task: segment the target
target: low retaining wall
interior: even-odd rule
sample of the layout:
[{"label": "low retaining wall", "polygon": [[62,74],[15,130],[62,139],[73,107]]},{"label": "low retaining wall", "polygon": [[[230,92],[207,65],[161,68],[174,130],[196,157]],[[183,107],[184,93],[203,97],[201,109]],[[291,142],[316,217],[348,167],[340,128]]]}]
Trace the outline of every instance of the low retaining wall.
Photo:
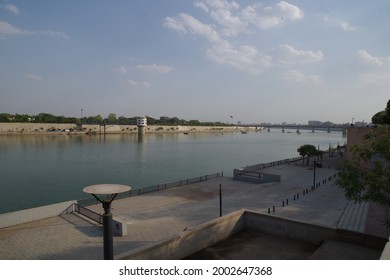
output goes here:
[{"label": "low retaining wall", "polygon": [[70,123],[59,124],[53,123],[0,123],[0,135],[1,133],[10,134],[37,134],[48,133],[49,130],[66,130],[75,129],[77,125]]},{"label": "low retaining wall", "polygon": [[384,244],[384,237],[369,236],[363,233],[348,230],[340,229],[298,221],[267,215],[259,214],[254,212],[246,211],[245,213],[246,229],[284,238],[292,239],[313,244],[318,245],[325,240],[338,240],[344,242],[353,242],[357,244],[373,248],[382,249]]},{"label": "low retaining wall", "polygon": [[[102,133],[111,134],[116,134],[123,133],[134,134],[138,133],[138,129],[136,125],[112,125],[108,124],[104,126],[97,124],[84,124],[80,127],[72,123],[15,123],[0,123],[0,134],[44,134],[67,134],[69,130],[78,130],[75,134],[85,134],[88,132],[91,134],[98,134]],[[255,132],[263,131],[257,127],[225,126],[192,126],[170,125],[148,125],[145,129],[145,133],[213,133],[236,132],[240,132],[243,130]]]},{"label": "low retaining wall", "polygon": [[[132,250],[116,256],[116,259],[127,260],[141,260],[182,259],[201,250],[211,246],[242,231],[246,230],[263,233],[274,236],[310,243],[319,247],[325,240],[337,240],[343,242],[350,242],[364,246],[377,249],[382,249],[386,241],[384,238],[366,235],[361,233],[338,229],[314,224],[310,224],[298,221],[247,211],[243,209],[201,225],[162,241],[152,246],[148,245],[142,248]],[[382,259],[389,258],[388,251],[390,246],[389,244],[382,255]]]},{"label": "low retaining wall", "polygon": [[276,182],[281,182],[281,175],[262,173],[261,174],[260,170],[270,167],[276,166],[284,164],[290,164],[295,163],[300,160],[302,160],[302,157],[296,157],[267,163],[263,163],[247,166],[233,170],[233,179],[235,180],[254,183],[257,184]]},{"label": "low retaining wall", "polygon": [[233,180],[242,181],[251,183],[260,184],[276,182],[281,182],[281,176],[276,174],[270,174],[258,172],[251,171],[247,171],[242,169],[234,169],[233,172]]},{"label": "low retaining wall", "polygon": [[198,251],[214,244],[245,229],[245,221],[243,217],[244,210],[238,211],[206,223],[194,228],[161,242],[154,246],[146,246],[142,248],[129,251],[116,256],[116,259],[127,260],[134,260],[181,259]]},{"label": "low retaining wall", "polygon": [[303,242],[307,242],[312,244],[317,245],[323,240],[330,239],[334,239],[336,236],[336,228],[330,228],[313,224],[309,224],[288,219],[282,218],[277,217],[269,215],[264,215],[252,212],[247,211],[245,214],[246,225],[246,229],[257,232],[260,232],[271,235],[285,238],[298,240]]},{"label": "low retaining wall", "polygon": [[0,215],[0,228],[3,228],[21,224],[38,220],[56,216],[60,215],[62,213],[73,204],[78,201],[68,201],[59,203],[29,209],[12,212],[6,213]]}]

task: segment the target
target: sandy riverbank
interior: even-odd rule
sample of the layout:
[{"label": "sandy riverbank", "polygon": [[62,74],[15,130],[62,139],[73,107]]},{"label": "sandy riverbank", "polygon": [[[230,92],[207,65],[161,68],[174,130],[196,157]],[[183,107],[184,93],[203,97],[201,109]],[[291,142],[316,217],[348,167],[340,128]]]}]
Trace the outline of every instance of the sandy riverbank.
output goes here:
[{"label": "sandy riverbank", "polygon": [[[33,135],[40,134],[38,135],[51,134],[77,134],[81,135],[88,134],[103,134],[104,132],[107,134],[133,134],[138,133],[138,129],[136,125],[107,125],[105,126],[84,124],[81,127],[71,123],[67,124],[39,123],[0,123],[0,135],[17,135],[24,134]],[[228,126],[164,126],[160,125],[156,126],[152,125],[145,128],[145,133],[215,133],[231,132],[254,131],[258,131],[262,129],[258,127]]]}]

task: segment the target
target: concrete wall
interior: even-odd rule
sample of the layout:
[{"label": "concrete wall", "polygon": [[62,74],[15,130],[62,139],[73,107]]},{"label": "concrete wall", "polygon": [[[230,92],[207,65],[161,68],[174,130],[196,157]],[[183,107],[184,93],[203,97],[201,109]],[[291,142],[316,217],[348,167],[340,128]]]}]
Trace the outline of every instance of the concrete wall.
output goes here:
[{"label": "concrete wall", "polygon": [[277,217],[270,215],[262,215],[257,213],[249,212],[245,212],[246,229],[253,231],[260,232],[271,235],[286,238],[293,239],[317,245],[323,240],[330,239],[334,239],[336,236],[336,229],[332,228],[329,228],[317,225],[304,223]]},{"label": "concrete wall", "polygon": [[245,213],[246,229],[284,238],[292,239],[313,244],[318,245],[325,240],[338,240],[344,242],[353,242],[357,244],[373,248],[382,249],[385,242],[384,238],[380,237],[370,236],[363,233],[352,231],[323,226],[321,225],[311,224],[273,216],[259,214],[254,212],[246,211]]},{"label": "concrete wall", "polygon": [[47,129],[48,130],[52,128],[63,130],[68,129],[75,129],[76,125],[71,123],[67,124],[63,124],[35,123],[0,123],[0,133],[12,133],[10,134],[19,133],[17,134],[24,133],[47,133]]},{"label": "concrete wall", "polygon": [[[207,133],[240,132],[241,130],[252,131],[260,131],[255,127],[223,126],[224,127],[208,126],[174,126],[153,125],[145,127],[145,133],[165,133],[169,132],[172,133],[176,132],[183,133],[183,132],[194,133],[200,132]],[[48,130],[53,128],[59,130],[76,129],[76,124],[68,123],[70,124],[42,123],[0,123],[0,134],[44,134],[49,133],[53,134],[53,132],[48,132]],[[106,125],[105,128],[107,134],[112,133],[138,133],[138,129],[136,125]],[[98,125],[83,124],[81,133],[90,132],[103,133],[105,127]]]},{"label": "concrete wall", "polygon": [[68,207],[77,202],[78,201],[68,201],[64,202],[29,209],[12,212],[6,213],[0,215],[0,228],[3,228],[25,223],[47,218],[57,216],[64,212]]},{"label": "concrete wall", "polygon": [[[142,248],[129,251],[120,255],[116,256],[116,259],[128,260],[133,259],[152,260],[165,259],[181,259],[238,233],[244,230],[259,232],[275,236],[304,242],[319,246],[324,240],[338,240],[344,242],[351,242],[365,246],[378,249],[382,249],[387,239],[371,236],[360,233],[312,224],[309,224],[298,221],[281,218],[270,215],[261,214],[244,210],[240,210],[191,229],[188,231],[151,246],[146,246]],[[383,258],[389,258],[389,251],[383,254]],[[389,245],[386,250],[390,250]]]},{"label": "concrete wall", "polygon": [[128,260],[132,259],[145,260],[170,259],[181,259],[198,251],[214,244],[224,239],[241,231],[245,228],[245,223],[243,216],[244,210],[238,211],[201,225],[184,232],[176,236],[166,240],[154,246],[146,246],[142,248],[129,251],[119,255],[115,259]]},{"label": "concrete wall", "polygon": [[349,127],[347,130],[347,159],[350,159],[352,154],[351,152],[351,148],[355,145],[362,145],[360,144],[364,143],[364,136],[373,128],[361,127]]}]

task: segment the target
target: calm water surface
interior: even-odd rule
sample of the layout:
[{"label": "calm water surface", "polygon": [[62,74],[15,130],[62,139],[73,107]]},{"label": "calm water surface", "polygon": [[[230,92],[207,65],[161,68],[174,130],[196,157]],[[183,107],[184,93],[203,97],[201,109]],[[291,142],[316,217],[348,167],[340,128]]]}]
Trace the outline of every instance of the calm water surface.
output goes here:
[{"label": "calm water surface", "polygon": [[232,176],[233,169],[243,166],[273,161],[298,156],[297,149],[302,144],[312,144],[325,151],[330,145],[344,144],[346,140],[341,133],[312,132],[303,130],[299,135],[292,130],[285,134],[276,129],[270,132],[251,132],[247,134],[236,133],[214,134],[160,134],[146,135],[141,139],[136,135],[78,136],[0,136],[0,213],[24,209],[63,201],[89,197],[81,191],[86,186],[94,184],[109,183],[125,184],[137,188],[224,171],[225,176]]}]

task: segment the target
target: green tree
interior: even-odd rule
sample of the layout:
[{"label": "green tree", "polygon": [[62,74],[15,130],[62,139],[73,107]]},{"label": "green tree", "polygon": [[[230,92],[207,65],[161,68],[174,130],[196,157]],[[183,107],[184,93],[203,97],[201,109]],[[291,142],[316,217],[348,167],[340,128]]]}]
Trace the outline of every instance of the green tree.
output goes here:
[{"label": "green tree", "polygon": [[55,123],[57,122],[57,118],[54,115],[46,113],[41,113],[36,116],[35,117],[35,122],[38,123]]},{"label": "green tree", "polygon": [[0,122],[11,122],[12,118],[12,115],[8,113],[0,113]]},{"label": "green tree", "polygon": [[[365,135],[363,144],[351,146],[351,158],[345,162],[339,170],[339,177],[336,182],[338,186],[344,189],[346,198],[355,202],[368,201],[380,204],[378,205],[390,207],[390,139],[389,126],[385,125],[372,129]],[[386,226],[390,226],[389,220]]]},{"label": "green tree", "polygon": [[199,126],[202,124],[197,120],[190,120],[189,123],[190,126]]},{"label": "green tree", "polygon": [[108,123],[111,124],[116,124],[117,122],[117,118],[115,113],[109,113],[107,120]]},{"label": "green tree", "polygon": [[375,124],[390,124],[390,100],[389,100],[385,109],[386,110],[381,111],[377,113],[373,116],[371,121]]},{"label": "green tree", "polygon": [[306,144],[301,146],[297,149],[297,152],[303,157],[303,161],[306,156],[307,158],[307,165],[309,164],[309,160],[311,156],[318,155],[319,152],[315,146],[310,144]]},{"label": "green tree", "polygon": [[15,122],[19,122],[23,123],[25,122],[29,122],[33,119],[28,115],[25,115],[15,114],[14,119],[13,121]]},{"label": "green tree", "polygon": [[170,118],[167,122],[168,125],[179,125],[180,123],[180,119],[176,117],[172,117],[174,118]]}]

